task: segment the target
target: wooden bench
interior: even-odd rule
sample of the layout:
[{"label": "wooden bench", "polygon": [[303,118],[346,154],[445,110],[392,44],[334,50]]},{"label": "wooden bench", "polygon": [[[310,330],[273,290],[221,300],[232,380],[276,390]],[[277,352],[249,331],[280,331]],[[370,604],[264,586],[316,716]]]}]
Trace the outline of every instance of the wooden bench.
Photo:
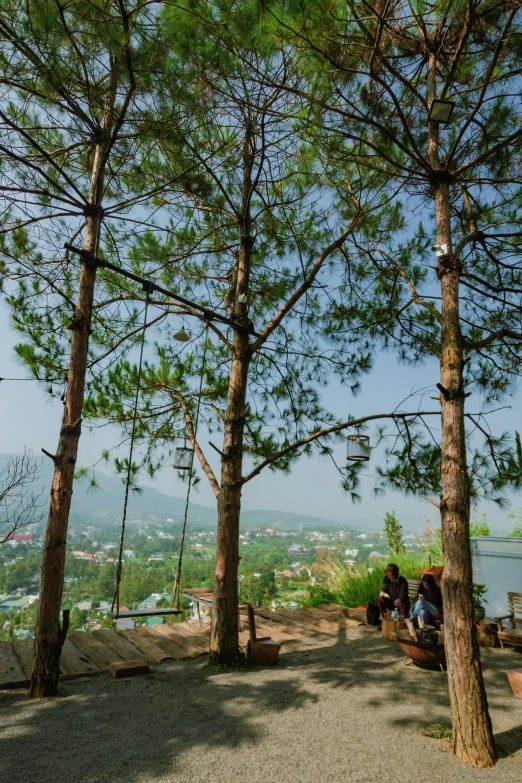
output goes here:
[{"label": "wooden bench", "polygon": [[[505,643],[514,649],[517,647],[522,647],[522,593],[518,592],[507,592],[509,614],[501,617],[494,618],[497,623],[498,631],[498,639],[502,648],[505,649]],[[510,628],[503,628],[503,620],[510,620]]]},{"label": "wooden bench", "polygon": [[[183,596],[191,601],[192,605],[192,618],[200,622],[210,619],[210,611],[213,605],[213,590],[209,588],[190,588],[183,591]],[[243,601],[239,601],[238,607],[240,612],[246,610],[247,604]]]},{"label": "wooden bench", "polygon": [[[417,601],[420,586],[422,580],[412,579],[407,579],[408,585],[408,596],[412,607]],[[435,627],[439,627],[441,622],[439,619],[429,620]]]},{"label": "wooden bench", "polygon": [[407,579],[408,587],[408,596],[411,604],[413,605],[417,601],[418,597],[419,588],[422,580],[412,579]]}]

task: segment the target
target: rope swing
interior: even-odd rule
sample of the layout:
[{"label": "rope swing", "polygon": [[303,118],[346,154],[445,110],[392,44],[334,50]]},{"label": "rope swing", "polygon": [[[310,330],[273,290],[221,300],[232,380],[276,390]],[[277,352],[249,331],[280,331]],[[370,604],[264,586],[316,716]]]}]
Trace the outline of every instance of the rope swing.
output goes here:
[{"label": "rope swing", "polygon": [[144,611],[130,611],[120,612],[120,587],[122,575],[122,560],[126,523],[128,503],[132,469],[132,462],[136,432],[136,427],[142,370],[148,309],[150,300],[151,287],[143,282],[143,287],[146,292],[146,296],[142,334],[135,396],[134,403],[131,434],[125,490],[118,560],[116,564],[115,591],[111,609],[111,616],[115,619],[126,617],[133,617],[163,614],[163,610],[159,612],[154,610]]},{"label": "rope swing", "polygon": [[[182,561],[186,532],[190,497],[193,475],[192,469],[194,452],[193,452],[189,472],[188,484],[181,541],[178,565],[170,605],[171,609],[176,605],[176,609],[180,612],[180,592],[179,588],[180,584],[182,565]],[[193,443],[196,444],[202,391],[205,371],[208,333],[208,322],[207,322],[204,335],[204,346],[199,390],[197,403],[195,423],[193,429]]]},{"label": "rope swing", "polygon": [[[181,576],[182,561],[187,525],[190,494],[193,476],[193,451],[189,467],[190,471],[189,475],[179,559],[171,600],[170,608],[146,610],[134,610],[120,611],[120,587],[122,576],[122,561],[126,524],[129,493],[131,481],[132,462],[136,433],[136,427],[138,415],[138,407],[142,373],[147,317],[150,300],[150,294],[153,289],[152,285],[144,282],[143,287],[146,292],[144,315],[136,388],[134,403],[127,473],[125,483],[125,490],[118,560],[116,564],[115,585],[115,592],[110,613],[113,619],[140,617],[148,617],[181,614],[179,588]],[[205,369],[208,331],[208,322],[206,323],[204,349],[195,422],[193,430],[193,441],[196,442],[199,418],[201,397]]]}]

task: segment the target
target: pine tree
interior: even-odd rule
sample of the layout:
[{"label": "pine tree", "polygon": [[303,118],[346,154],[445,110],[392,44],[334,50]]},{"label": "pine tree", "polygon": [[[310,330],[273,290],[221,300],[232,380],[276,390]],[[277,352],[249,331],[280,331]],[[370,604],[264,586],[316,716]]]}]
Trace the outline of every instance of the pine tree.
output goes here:
[{"label": "pine tree", "polygon": [[[36,631],[35,654],[31,693],[36,697],[56,694],[62,638],[59,615],[63,584],[66,535],[80,431],[87,367],[98,370],[102,344],[105,356],[136,333],[135,314],[123,326],[110,318],[111,302],[125,298],[127,292],[105,274],[105,297],[95,296],[96,266],[84,260],[78,275],[76,260],[60,251],[66,241],[79,243],[91,254],[104,252],[117,260],[129,238],[158,208],[158,198],[165,184],[179,173],[159,159],[156,142],[150,135],[151,122],[158,133],[161,118],[165,69],[164,50],[157,32],[157,14],[146,4],[96,0],[92,2],[0,2],[0,84],[4,95],[0,114],[2,166],[0,173],[0,192],[5,205],[0,234],[1,265],[8,274],[7,292],[15,326],[26,339],[16,350],[36,378],[50,382],[50,394],[61,393],[65,408],[56,453],[45,452],[55,463],[42,566],[41,596]],[[162,126],[173,147],[179,128],[179,117],[172,110]],[[103,341],[90,337],[94,324],[102,322]],[[155,101],[156,89],[162,98]]]},{"label": "pine tree", "polygon": [[[192,341],[181,350],[169,331],[155,332],[152,352],[147,354],[142,380],[136,437],[142,447],[141,464],[151,468],[163,464],[176,439],[186,436],[217,499],[218,527],[210,658],[223,664],[238,656],[238,572],[241,495],[243,486],[265,469],[289,471],[296,457],[317,447],[328,455],[328,437],[335,440],[344,426],[322,403],[321,390],[333,373],[356,392],[360,373],[370,368],[370,349],[364,336],[345,347],[322,345],[317,327],[330,301],[331,258],[349,242],[356,225],[370,222],[378,226],[382,209],[379,199],[366,205],[366,191],[371,192],[371,178],[363,184],[356,167],[344,172],[352,194],[334,214],[329,212],[328,186],[323,174],[325,161],[315,137],[303,132],[299,116],[307,109],[301,100],[289,100],[285,90],[259,86],[258,76],[281,78],[281,62],[268,51],[258,50],[249,39],[250,19],[238,12],[237,18],[228,16],[226,29],[221,22],[226,10],[203,4],[196,18],[179,7],[168,11],[164,24],[174,70],[182,66],[186,81],[179,100],[197,114],[197,128],[184,139],[194,159],[201,164],[196,176],[187,176],[173,186],[169,203],[169,234],[162,243],[152,233],[141,236],[131,252],[145,278],[161,268],[162,284],[215,311],[224,310],[237,326],[229,331],[214,318],[205,331],[205,316],[179,305],[178,312],[201,321],[191,328]],[[129,436],[131,423],[128,411],[135,392],[137,369],[126,357],[94,380],[86,407],[89,415],[121,422]],[[200,373],[204,373],[200,417],[211,431],[220,431],[220,474],[216,474],[195,431]],[[327,428],[322,446],[317,434]],[[127,463],[119,458],[117,468],[125,470]],[[249,470],[245,457],[255,462]],[[140,462],[131,468],[136,476]]]},{"label": "pine tree", "polygon": [[[267,4],[266,26],[279,31],[282,53],[298,49],[307,84],[293,86],[291,94],[306,97],[322,112],[324,125],[338,134],[337,159],[351,165],[356,158],[365,172],[380,172],[388,184],[390,207],[404,214],[402,230],[380,243],[368,236],[357,246],[360,258],[374,282],[365,281],[364,297],[340,293],[328,331],[333,340],[340,329],[364,329],[405,361],[416,362],[435,356],[440,364],[438,391],[441,413],[441,437],[433,430],[426,441],[419,429],[403,425],[398,433],[402,444],[387,450],[392,463],[379,471],[384,484],[427,494],[440,490],[445,565],[443,583],[446,640],[455,754],[477,768],[493,765],[495,752],[474,626],[469,531],[470,497],[483,495],[502,501],[501,490],[507,485],[520,487],[522,468],[512,438],[492,435],[484,417],[488,405],[509,393],[520,371],[522,354],[520,237],[521,193],[518,165],[522,140],[520,125],[520,12],[518,4],[467,1],[460,3],[350,3],[348,7],[333,0],[295,4]],[[456,103],[451,121],[447,127],[427,118],[436,98]],[[475,414],[466,410],[466,401],[473,389],[479,396]],[[473,432],[486,440],[478,449],[469,441]]]}]

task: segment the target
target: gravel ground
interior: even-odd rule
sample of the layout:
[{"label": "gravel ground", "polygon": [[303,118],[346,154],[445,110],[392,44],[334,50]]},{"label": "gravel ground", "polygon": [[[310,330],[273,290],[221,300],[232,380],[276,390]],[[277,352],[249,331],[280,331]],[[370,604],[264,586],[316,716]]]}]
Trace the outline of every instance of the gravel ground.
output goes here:
[{"label": "gravel ground", "polygon": [[491,781],[522,781],[522,702],[512,697],[505,671],[522,665],[520,654],[483,649],[483,660],[491,714],[501,758],[493,770],[472,770],[441,750],[439,741],[420,736],[421,729],[435,722],[450,725],[446,675],[403,666],[404,657],[398,646],[382,639],[374,630],[362,628],[284,645],[279,667],[215,673],[202,669],[203,659],[164,663],[148,676],[116,681],[107,675],[64,683],[59,698],[32,703],[22,691],[0,693],[0,780],[4,783],[149,783],[200,783],[226,783],[237,780],[246,783],[327,783],[331,781],[395,783]]}]

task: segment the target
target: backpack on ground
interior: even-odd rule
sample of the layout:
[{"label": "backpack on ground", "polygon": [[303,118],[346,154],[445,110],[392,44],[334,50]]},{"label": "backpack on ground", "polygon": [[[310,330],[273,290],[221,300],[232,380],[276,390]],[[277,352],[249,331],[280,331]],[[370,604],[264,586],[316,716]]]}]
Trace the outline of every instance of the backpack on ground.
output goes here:
[{"label": "backpack on ground", "polygon": [[368,603],[366,611],[366,616],[368,624],[372,626],[378,626],[380,623],[380,611],[376,601],[374,600]]}]

